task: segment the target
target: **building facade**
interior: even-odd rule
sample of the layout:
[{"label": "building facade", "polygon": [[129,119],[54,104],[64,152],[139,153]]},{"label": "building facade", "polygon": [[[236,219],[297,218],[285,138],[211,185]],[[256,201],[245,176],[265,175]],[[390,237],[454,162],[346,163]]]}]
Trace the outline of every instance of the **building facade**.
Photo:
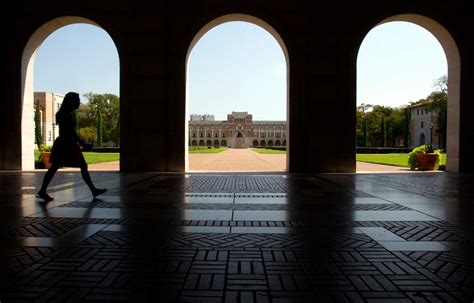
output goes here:
[{"label": "building facade", "polygon": [[410,129],[411,147],[416,147],[425,144],[431,144],[437,146],[441,145],[440,137],[436,131],[438,128],[438,113],[427,108],[428,103],[423,103],[415,104],[409,107],[411,116]]},{"label": "building facade", "polygon": [[191,115],[189,123],[189,146],[208,146],[238,148],[261,147],[286,146],[287,142],[287,121],[254,121],[252,115],[247,112],[233,112],[227,116],[227,120],[221,121],[215,121],[213,115]]},{"label": "building facade", "polygon": [[38,105],[40,109],[40,117],[42,134],[43,140],[43,144],[49,145],[53,144],[55,139],[59,136],[59,129],[56,123],[56,118],[55,116],[61,105],[65,96],[63,95],[52,92],[34,92],[34,106],[33,111],[35,111]]}]

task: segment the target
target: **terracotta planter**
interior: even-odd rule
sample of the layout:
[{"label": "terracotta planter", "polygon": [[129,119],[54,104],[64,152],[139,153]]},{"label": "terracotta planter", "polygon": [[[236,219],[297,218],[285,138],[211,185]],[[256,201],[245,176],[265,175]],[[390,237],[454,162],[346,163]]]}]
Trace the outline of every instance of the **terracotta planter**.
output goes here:
[{"label": "terracotta planter", "polygon": [[434,170],[436,165],[436,161],[437,161],[439,155],[435,153],[417,153],[416,156],[418,164],[418,170],[426,171],[427,170]]},{"label": "terracotta planter", "polygon": [[43,152],[41,153],[41,157],[42,157],[45,168],[48,169],[51,167],[51,163],[49,161],[50,156],[51,152]]}]

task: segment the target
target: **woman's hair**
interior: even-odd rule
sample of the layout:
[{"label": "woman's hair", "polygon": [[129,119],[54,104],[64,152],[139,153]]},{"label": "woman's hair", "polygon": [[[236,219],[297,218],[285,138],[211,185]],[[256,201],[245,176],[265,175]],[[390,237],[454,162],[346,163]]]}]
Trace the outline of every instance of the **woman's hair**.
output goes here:
[{"label": "woman's hair", "polygon": [[75,92],[68,92],[65,96],[62,103],[60,108],[59,111],[62,112],[66,111],[67,112],[71,112],[75,109],[76,109],[77,102],[79,102],[80,98],[79,99],[79,94]]}]

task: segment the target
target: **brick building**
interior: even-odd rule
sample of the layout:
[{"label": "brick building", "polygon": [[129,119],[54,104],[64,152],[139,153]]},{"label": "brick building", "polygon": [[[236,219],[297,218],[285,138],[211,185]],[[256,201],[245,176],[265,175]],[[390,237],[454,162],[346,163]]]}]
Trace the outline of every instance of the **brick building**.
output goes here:
[{"label": "brick building", "polygon": [[34,92],[34,104],[33,111],[35,111],[37,105],[40,107],[40,116],[41,126],[43,138],[43,144],[52,145],[54,141],[59,135],[59,129],[56,123],[55,113],[59,110],[64,98],[64,95],[59,94],[52,92]]},{"label": "brick building", "polygon": [[234,148],[244,148],[260,146],[262,147],[271,146],[286,146],[287,142],[287,121],[254,121],[252,115],[247,112],[233,112],[227,116],[227,120],[221,121],[215,121],[213,115],[191,115],[189,123],[189,146],[216,146],[214,147],[224,146]]}]

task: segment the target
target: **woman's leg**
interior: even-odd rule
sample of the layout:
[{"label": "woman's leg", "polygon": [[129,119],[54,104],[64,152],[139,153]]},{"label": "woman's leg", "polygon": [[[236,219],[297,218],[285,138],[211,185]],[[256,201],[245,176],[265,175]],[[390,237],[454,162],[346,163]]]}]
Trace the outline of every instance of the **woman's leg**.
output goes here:
[{"label": "woman's leg", "polygon": [[53,198],[49,196],[46,192],[48,186],[55,174],[59,168],[59,166],[53,163],[46,173],[44,177],[42,185],[38,193],[38,197],[39,197],[47,201],[49,201],[53,200]]},{"label": "woman's leg", "polygon": [[86,162],[82,163],[80,167],[82,176],[85,182],[89,187],[94,197],[95,197],[106,192],[108,190],[106,189],[97,189],[94,185],[92,181],[88,170],[88,166]]},{"label": "woman's leg", "polygon": [[83,162],[85,163],[81,163],[80,167],[81,171],[81,174],[83,179],[93,193],[96,188],[93,183],[91,179],[90,175],[88,171],[88,167],[87,163]]}]

